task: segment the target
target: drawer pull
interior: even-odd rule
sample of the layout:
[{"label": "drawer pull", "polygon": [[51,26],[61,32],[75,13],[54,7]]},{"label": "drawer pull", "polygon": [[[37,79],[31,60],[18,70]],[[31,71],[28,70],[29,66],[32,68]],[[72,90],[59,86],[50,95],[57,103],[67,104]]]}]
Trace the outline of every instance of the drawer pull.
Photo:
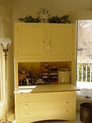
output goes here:
[{"label": "drawer pull", "polygon": [[68,113],[68,110],[66,110],[65,113]]},{"label": "drawer pull", "polygon": [[28,113],[25,113],[26,118],[28,115]]},{"label": "drawer pull", "polygon": [[26,95],[25,98],[28,98],[28,95]]},{"label": "drawer pull", "polygon": [[68,102],[65,103],[68,104]]},{"label": "drawer pull", "polygon": [[42,40],[42,44],[45,44],[44,40],[43,42]]},{"label": "drawer pull", "polygon": [[25,104],[25,108],[29,107],[27,106],[29,105]]}]

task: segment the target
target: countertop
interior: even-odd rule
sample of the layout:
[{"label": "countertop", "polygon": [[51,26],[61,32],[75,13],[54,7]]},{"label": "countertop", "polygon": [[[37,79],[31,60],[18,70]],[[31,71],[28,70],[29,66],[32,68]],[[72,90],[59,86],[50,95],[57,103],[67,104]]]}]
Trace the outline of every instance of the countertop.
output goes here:
[{"label": "countertop", "polygon": [[53,92],[57,92],[70,91],[77,91],[77,89],[74,85],[70,84],[53,84],[49,85],[40,85],[26,86],[19,86],[19,88],[14,91],[15,94],[20,93],[40,93]]}]

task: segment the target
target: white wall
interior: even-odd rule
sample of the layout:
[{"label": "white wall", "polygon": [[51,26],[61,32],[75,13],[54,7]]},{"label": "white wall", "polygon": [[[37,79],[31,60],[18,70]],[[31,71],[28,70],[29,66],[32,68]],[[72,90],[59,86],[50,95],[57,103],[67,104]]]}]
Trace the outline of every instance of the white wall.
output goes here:
[{"label": "white wall", "polygon": [[[14,103],[14,98],[13,100],[14,94],[14,66],[13,62],[14,64],[13,57],[13,21],[11,20],[9,20],[2,18],[1,17],[2,21],[2,34],[1,38],[10,38],[12,41],[12,43],[9,48],[8,57],[8,86],[7,84],[8,88],[8,99],[7,97],[8,103],[8,109],[11,109]],[[8,10],[12,12],[12,0],[0,0],[0,7],[3,7]],[[2,112],[3,115],[5,112]],[[9,97],[12,96],[12,98]],[[1,107],[0,109],[1,111]]]}]

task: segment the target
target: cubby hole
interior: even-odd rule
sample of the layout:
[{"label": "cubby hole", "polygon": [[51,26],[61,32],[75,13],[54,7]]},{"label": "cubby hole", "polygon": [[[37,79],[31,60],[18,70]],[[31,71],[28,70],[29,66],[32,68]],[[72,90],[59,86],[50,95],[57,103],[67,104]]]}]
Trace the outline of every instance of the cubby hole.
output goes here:
[{"label": "cubby hole", "polygon": [[72,63],[70,60],[69,62],[67,61],[63,62],[27,62],[23,63],[25,62],[18,63],[18,84],[19,86],[28,85],[26,86],[31,85],[36,85],[37,83],[37,85],[41,84],[39,85],[48,84],[60,84],[71,83],[71,77],[72,67]]}]

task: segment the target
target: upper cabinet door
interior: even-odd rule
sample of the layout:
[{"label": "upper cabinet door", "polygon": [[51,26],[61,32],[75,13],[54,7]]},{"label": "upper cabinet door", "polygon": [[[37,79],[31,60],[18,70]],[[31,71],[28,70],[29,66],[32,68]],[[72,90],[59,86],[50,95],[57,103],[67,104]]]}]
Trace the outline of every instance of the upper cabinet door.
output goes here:
[{"label": "upper cabinet door", "polygon": [[75,43],[74,38],[74,26],[72,26],[68,24],[69,25],[62,24],[60,25],[59,23],[58,25],[48,26],[48,29],[47,33],[48,31],[47,42],[47,46],[46,46],[48,51],[47,56],[47,57],[51,59],[55,59],[56,57],[56,59],[69,58],[73,56],[73,51],[74,41]]},{"label": "upper cabinet door", "polygon": [[17,42],[18,50],[17,48],[18,54],[17,52],[18,58],[32,58],[34,59],[39,58],[44,58],[45,54],[43,53],[45,53],[44,49],[45,45],[45,28],[42,26],[34,26],[30,25],[32,26],[19,26],[17,31],[18,31],[17,35],[18,34],[17,38],[18,36]]}]

